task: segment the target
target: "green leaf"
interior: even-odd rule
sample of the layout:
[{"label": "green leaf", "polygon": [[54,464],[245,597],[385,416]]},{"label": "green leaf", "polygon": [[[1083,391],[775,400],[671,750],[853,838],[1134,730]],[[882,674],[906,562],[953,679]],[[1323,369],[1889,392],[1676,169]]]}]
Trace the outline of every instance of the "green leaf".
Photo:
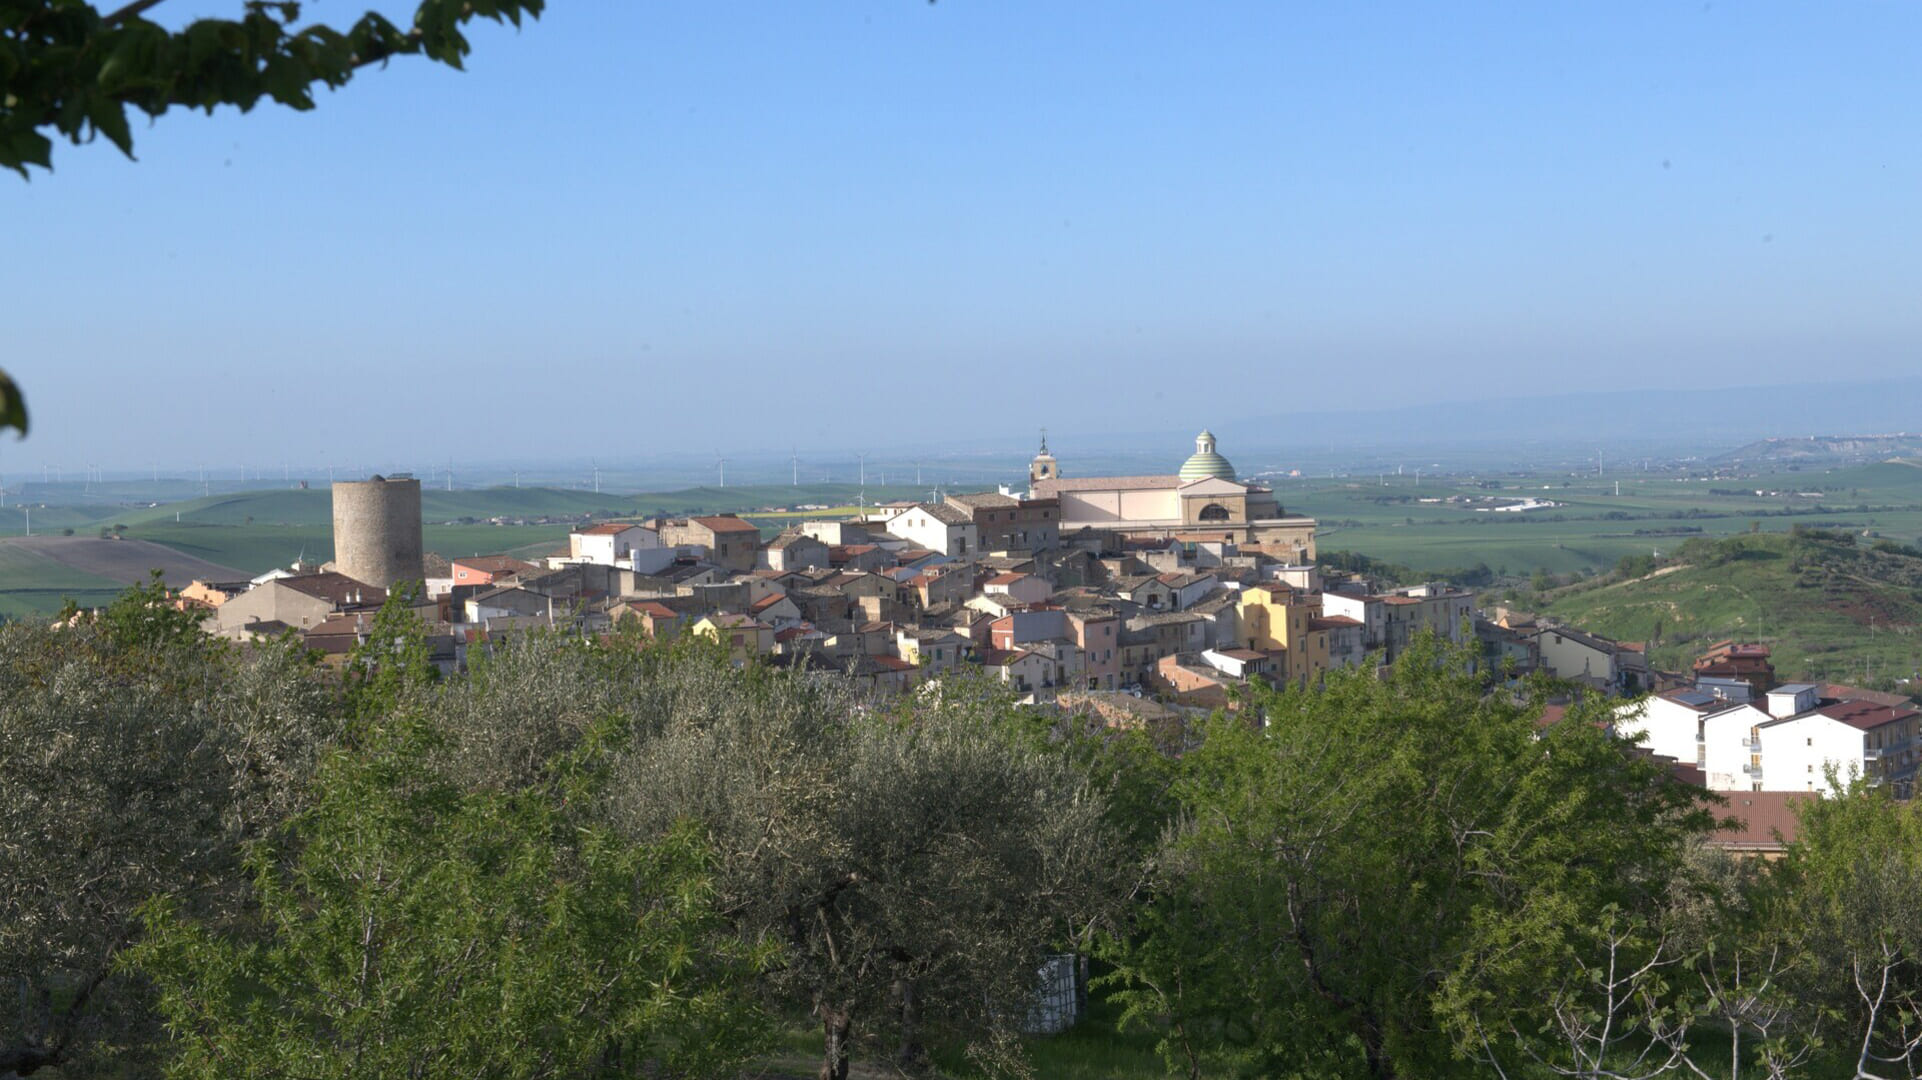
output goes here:
[{"label": "green leaf", "polygon": [[24,398],[18,387],[7,374],[4,369],[0,369],[0,431],[10,427],[17,429],[23,437],[28,433],[29,423]]}]

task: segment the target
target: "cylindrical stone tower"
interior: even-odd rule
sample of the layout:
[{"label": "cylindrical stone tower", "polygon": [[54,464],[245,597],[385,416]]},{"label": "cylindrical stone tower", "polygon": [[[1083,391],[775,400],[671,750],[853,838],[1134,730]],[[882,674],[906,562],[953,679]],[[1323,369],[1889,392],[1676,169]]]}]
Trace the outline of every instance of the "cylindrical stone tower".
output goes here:
[{"label": "cylindrical stone tower", "polygon": [[369,480],[334,482],[332,490],[335,571],[359,581],[385,589],[402,580],[423,579],[423,544],[420,481],[412,478],[385,478],[377,474]]}]

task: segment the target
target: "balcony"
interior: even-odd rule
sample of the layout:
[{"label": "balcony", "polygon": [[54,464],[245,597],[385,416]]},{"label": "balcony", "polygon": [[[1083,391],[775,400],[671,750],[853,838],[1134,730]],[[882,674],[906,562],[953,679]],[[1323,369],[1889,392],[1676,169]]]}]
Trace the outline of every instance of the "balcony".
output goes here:
[{"label": "balcony", "polygon": [[1761,752],[1761,740],[1757,737],[1750,737],[1740,740],[1741,747],[1746,751],[1753,753]]},{"label": "balcony", "polygon": [[1763,774],[1763,765],[1756,763],[1747,763],[1742,766],[1743,772],[1759,780]]}]

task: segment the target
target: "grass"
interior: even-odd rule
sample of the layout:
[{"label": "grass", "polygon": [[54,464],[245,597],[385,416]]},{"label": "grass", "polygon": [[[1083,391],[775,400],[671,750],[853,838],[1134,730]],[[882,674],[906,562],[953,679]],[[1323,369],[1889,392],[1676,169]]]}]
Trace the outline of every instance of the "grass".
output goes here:
[{"label": "grass", "polygon": [[[1687,535],[1728,536],[1746,532],[1757,521],[1767,531],[1783,531],[1798,523],[1831,528],[1845,523],[1909,543],[1922,536],[1922,469],[1902,462],[1848,468],[1706,479],[1642,473],[1578,476],[1509,476],[1417,481],[1410,477],[1291,480],[1277,482],[1277,494],[1287,510],[1317,517],[1322,527],[1317,541],[1323,550],[1346,550],[1432,572],[1484,564],[1513,576],[1541,569],[1556,573],[1609,569],[1625,555],[1671,552]],[[1560,507],[1517,514],[1497,514],[1447,500],[1451,497],[1552,498]]]},{"label": "grass", "polygon": [[58,612],[69,598],[85,607],[105,603],[120,593],[124,587],[110,579],[70,568],[38,552],[0,543],[0,618],[22,618]]},{"label": "grass", "polygon": [[1865,544],[1801,539],[1766,532],[1723,543],[1734,557],[1690,563],[1658,575],[1590,587],[1577,587],[1554,594],[1544,610],[1573,624],[1623,641],[1656,643],[1651,658],[1659,666],[1676,669],[1710,642],[1727,636],[1770,644],[1779,677],[1865,683],[1881,677],[1914,677],[1922,667],[1922,558],[1873,550]]},{"label": "grass", "polygon": [[[1021,1040],[1034,1076],[1048,1080],[1165,1080],[1170,1074],[1155,1049],[1156,1036],[1142,1032],[1118,1033],[1116,1026],[1121,1010],[1096,991],[1089,996],[1088,1013],[1078,1025],[1053,1036],[1028,1036]],[[778,1048],[761,1063],[773,1075],[812,1076],[818,1066],[822,1037],[819,1028],[803,1018],[797,1018],[778,1033]],[[940,1080],[978,1080],[985,1075],[968,1061],[964,1047],[950,1045],[933,1047],[934,1071],[929,1075]],[[858,1055],[850,1062],[855,1076],[902,1076],[889,1059],[886,1047],[875,1047],[864,1058]]]}]

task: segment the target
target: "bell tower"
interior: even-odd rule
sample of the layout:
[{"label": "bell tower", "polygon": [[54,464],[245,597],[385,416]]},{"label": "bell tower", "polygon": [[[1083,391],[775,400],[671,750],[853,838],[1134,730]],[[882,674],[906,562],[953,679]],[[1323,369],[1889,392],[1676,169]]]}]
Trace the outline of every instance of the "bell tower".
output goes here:
[{"label": "bell tower", "polygon": [[1059,478],[1057,459],[1050,453],[1046,442],[1045,428],[1042,428],[1039,451],[1031,461],[1029,473],[1031,489],[1041,481]]}]

